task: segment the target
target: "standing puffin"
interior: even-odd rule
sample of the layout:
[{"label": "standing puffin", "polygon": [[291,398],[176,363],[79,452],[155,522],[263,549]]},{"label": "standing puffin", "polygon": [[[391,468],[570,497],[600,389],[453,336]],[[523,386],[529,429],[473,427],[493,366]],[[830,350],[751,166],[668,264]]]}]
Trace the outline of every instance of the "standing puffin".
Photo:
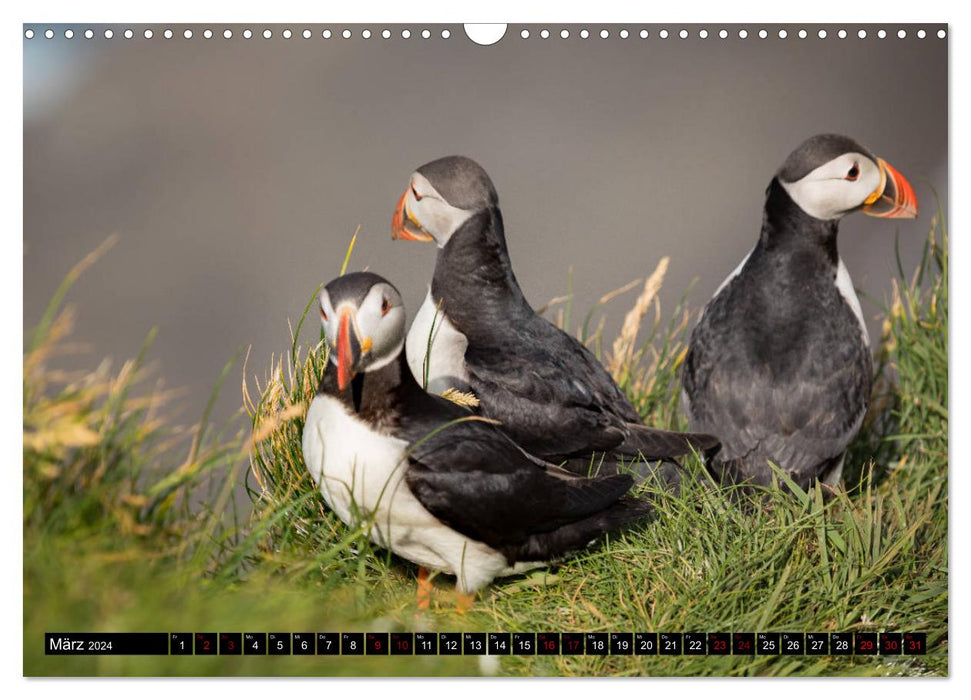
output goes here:
[{"label": "standing puffin", "polygon": [[428,568],[456,575],[461,605],[469,605],[476,591],[497,577],[541,566],[587,544],[600,535],[647,517],[652,511],[650,504],[624,496],[633,484],[628,474],[584,479],[528,455],[490,422],[443,398],[426,393],[413,378],[405,358],[405,312],[397,289],[374,273],[360,272],[340,277],[327,284],[320,296],[320,313],[334,371],[326,371],[307,415],[303,435],[303,455],[308,469],[329,507],[352,528],[367,522],[372,541],[419,565],[419,605],[427,606]]},{"label": "standing puffin", "polygon": [[838,225],[843,216],[856,211],[883,218],[915,218],[918,204],[913,188],[899,172],[852,139],[838,135],[817,135],[804,142],[787,158],[768,186],[760,238],[751,252],[717,290],[692,333],[682,375],[683,401],[692,428],[717,435],[723,446],[709,466],[716,478],[729,483],[772,484],[771,460],[804,489],[817,480],[833,487],[839,483],[846,448],[859,430],[866,410],[872,379],[872,362],[866,325],[850,277],[837,249]]},{"label": "standing puffin", "polygon": [[413,173],[392,217],[392,239],[436,242],[439,249],[433,278],[426,298],[409,331],[406,348],[409,366],[420,384],[436,394],[450,387],[470,391],[478,398],[482,415],[500,421],[503,430],[528,452],[554,462],[568,461],[573,469],[586,468],[592,455],[607,454],[631,461],[642,457],[652,461],[712,448],[718,443],[712,436],[683,434],[651,428],[641,424],[638,414],[597,358],[581,343],[536,313],[523,295],[511,267],[496,190],[484,169],[468,157],[452,156],[430,162]]}]

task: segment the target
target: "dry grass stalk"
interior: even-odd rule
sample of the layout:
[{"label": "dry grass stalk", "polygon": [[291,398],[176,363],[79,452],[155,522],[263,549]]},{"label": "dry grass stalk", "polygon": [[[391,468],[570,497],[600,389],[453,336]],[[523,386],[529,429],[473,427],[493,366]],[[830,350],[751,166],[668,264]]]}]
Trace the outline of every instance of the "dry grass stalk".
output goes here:
[{"label": "dry grass stalk", "polygon": [[618,296],[627,292],[634,288],[642,281],[638,278],[629,282],[626,284],[607,293],[600,298],[597,304],[598,307],[606,305],[610,301]]},{"label": "dry grass stalk", "polygon": [[615,378],[619,377],[624,369],[629,367],[634,351],[636,339],[643,318],[656,298],[657,294],[661,287],[671,258],[665,256],[659,262],[653,273],[645,281],[643,289],[634,306],[626,315],[620,334],[614,342],[612,355],[608,364],[608,369]]},{"label": "dry grass stalk", "polygon": [[547,303],[536,310],[537,314],[541,315],[545,314],[548,310],[557,305],[567,302],[572,298],[572,293],[551,298]]}]

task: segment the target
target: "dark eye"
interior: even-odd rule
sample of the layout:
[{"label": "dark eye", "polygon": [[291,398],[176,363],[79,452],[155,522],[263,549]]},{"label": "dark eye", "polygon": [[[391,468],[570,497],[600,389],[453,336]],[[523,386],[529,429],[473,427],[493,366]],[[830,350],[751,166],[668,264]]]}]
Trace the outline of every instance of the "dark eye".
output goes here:
[{"label": "dark eye", "polygon": [[382,316],[384,316],[390,311],[391,307],[391,301],[387,298],[383,298],[381,310]]},{"label": "dark eye", "polygon": [[411,191],[416,201],[421,201],[422,197],[418,192],[413,184],[411,186]]},{"label": "dark eye", "polygon": [[860,169],[857,163],[854,163],[850,169],[845,177],[845,179],[850,181],[854,181],[858,179],[860,173]]}]

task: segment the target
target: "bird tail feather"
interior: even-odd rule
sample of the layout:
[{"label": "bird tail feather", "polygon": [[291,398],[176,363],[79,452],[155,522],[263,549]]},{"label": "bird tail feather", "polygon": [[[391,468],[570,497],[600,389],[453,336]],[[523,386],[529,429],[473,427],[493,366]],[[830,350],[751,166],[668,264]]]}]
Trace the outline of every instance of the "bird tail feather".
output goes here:
[{"label": "bird tail feather", "polygon": [[615,448],[616,452],[631,456],[639,455],[651,460],[670,458],[697,452],[706,453],[719,447],[719,440],[714,436],[702,433],[685,433],[662,430],[638,424],[626,424],[630,432],[628,437],[619,447]]},{"label": "bird tail feather", "polygon": [[623,497],[607,509],[583,519],[560,527],[550,532],[532,534],[513,551],[505,552],[511,563],[518,561],[553,561],[573,551],[583,548],[604,534],[624,530],[651,519],[655,511],[654,507],[650,502],[629,497]]}]

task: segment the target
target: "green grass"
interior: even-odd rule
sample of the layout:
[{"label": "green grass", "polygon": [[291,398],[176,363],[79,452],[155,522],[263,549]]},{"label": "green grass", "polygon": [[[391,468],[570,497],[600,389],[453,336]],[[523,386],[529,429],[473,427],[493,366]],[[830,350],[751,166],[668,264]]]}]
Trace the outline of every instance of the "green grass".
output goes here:
[{"label": "green grass", "polygon": [[[415,608],[415,567],[368,542],[363,525],[351,530],[328,511],[303,466],[300,444],[304,412],[327,365],[325,349],[291,342],[259,383],[243,383],[247,425],[213,426],[206,412],[193,428],[175,427],[167,416],[168,397],[155,390],[142,355],[113,372],[104,364],[86,375],[62,376],[53,366],[70,330],[71,313],[59,308],[79,270],[72,271],[24,351],[24,669],[26,675],[469,675],[481,672],[475,658],[177,657],[44,657],[42,643],[44,631],[923,631],[929,638],[925,657],[505,657],[497,672],[507,675],[942,675],[948,674],[947,237],[937,217],[918,270],[897,280],[877,358],[880,371],[871,411],[847,461],[847,490],[827,499],[819,492],[766,490],[757,500],[739,500],[705,479],[697,462],[687,465],[700,476],[679,494],[658,497],[659,518],[646,528],[611,538],[548,570],[496,581],[465,616],[454,612],[453,579],[439,575],[431,609]],[[630,322],[647,320],[640,345],[619,361],[607,348],[599,320],[609,299],[576,324],[575,332],[617,369],[618,379],[647,420],[655,424],[679,428],[677,377],[691,316],[683,303],[670,320],[649,313],[655,298],[645,286]],[[244,482],[251,497],[252,513],[233,508],[232,490]],[[299,339],[301,323],[316,323],[312,298],[291,336]],[[559,316],[563,326],[573,329],[570,309]]]}]

